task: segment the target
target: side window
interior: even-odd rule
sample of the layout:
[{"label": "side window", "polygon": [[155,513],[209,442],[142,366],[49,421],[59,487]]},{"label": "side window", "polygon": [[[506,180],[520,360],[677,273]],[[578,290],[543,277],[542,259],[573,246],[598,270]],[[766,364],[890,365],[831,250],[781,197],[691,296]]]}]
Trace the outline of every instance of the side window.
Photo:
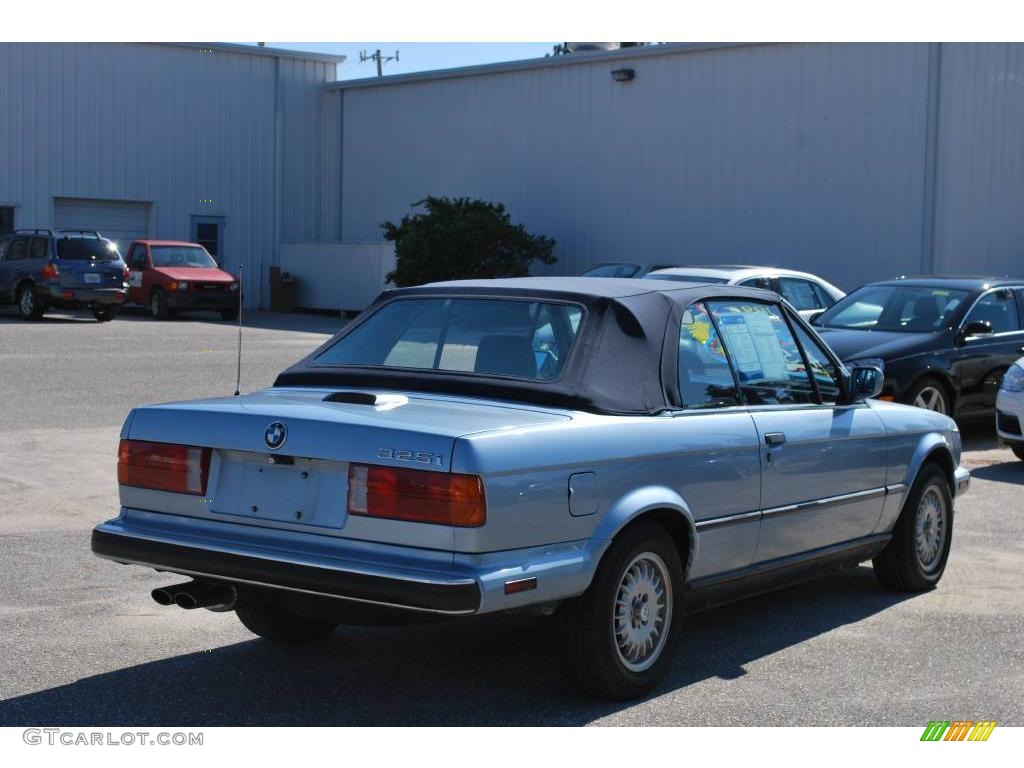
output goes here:
[{"label": "side window", "polygon": [[28,238],[15,238],[11,243],[9,250],[8,259],[11,260],[18,260],[26,258],[28,251]]},{"label": "side window", "polygon": [[963,322],[964,326],[973,322],[983,322],[988,323],[994,333],[1001,333],[1017,331],[1021,330],[1020,316],[1011,290],[1006,289],[992,291],[981,298],[968,313]]},{"label": "side window", "polygon": [[766,277],[753,277],[739,283],[741,286],[761,289],[765,290],[774,291],[775,289],[770,278]]},{"label": "side window", "polygon": [[738,405],[740,401],[730,366],[720,339],[705,307],[695,303],[684,311],[681,326],[679,348],[679,385],[683,408],[692,409]]},{"label": "side window", "polygon": [[811,373],[817,385],[823,403],[835,404],[839,399],[841,391],[838,372],[819,342],[812,337],[801,327],[794,322],[793,326],[811,369]]},{"label": "side window", "polygon": [[721,331],[727,352],[735,367],[744,399],[751,405],[776,405],[816,403],[814,391],[797,344],[779,307],[771,304],[734,300],[707,303]]},{"label": "side window", "polygon": [[146,250],[144,245],[134,245],[129,258],[129,267],[136,269],[146,269]]},{"label": "side window", "polygon": [[821,309],[830,305],[820,303],[813,283],[805,279],[789,277],[779,277],[780,294],[795,308],[799,311]]},{"label": "side window", "polygon": [[48,239],[40,237],[36,237],[31,240],[30,250],[28,258],[32,260],[44,260],[48,258]]},{"label": "side window", "polygon": [[811,283],[817,297],[819,307],[824,308],[829,308],[837,301],[822,286],[816,283]]}]

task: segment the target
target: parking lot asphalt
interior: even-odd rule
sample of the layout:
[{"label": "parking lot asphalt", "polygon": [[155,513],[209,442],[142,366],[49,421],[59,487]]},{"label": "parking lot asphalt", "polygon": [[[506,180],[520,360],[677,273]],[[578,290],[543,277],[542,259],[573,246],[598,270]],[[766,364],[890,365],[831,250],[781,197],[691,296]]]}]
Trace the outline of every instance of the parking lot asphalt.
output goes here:
[{"label": "parking lot asphalt", "polygon": [[[89,529],[117,512],[115,465],[118,432],[128,410],[135,404],[231,394],[235,387],[236,328],[210,314],[158,322],[131,312],[101,325],[87,315],[68,312],[31,324],[0,314],[0,725],[371,725],[502,724],[567,725],[925,725],[933,719],[995,719],[1002,725],[1024,725],[1024,501],[1024,464],[996,444],[988,421],[963,425],[973,489],[957,505],[953,550],[944,579],[932,593],[905,595],[882,591],[867,566],[688,618],[673,669],[656,693],[643,702],[615,705],[577,697],[558,672],[551,621],[524,616],[503,616],[399,628],[340,629],[319,645],[283,649],[256,639],[230,614],[157,607],[148,596],[153,587],[173,580],[154,572],[99,560],[89,553]],[[244,339],[242,390],[258,389],[342,325],[336,317],[251,313]]]}]

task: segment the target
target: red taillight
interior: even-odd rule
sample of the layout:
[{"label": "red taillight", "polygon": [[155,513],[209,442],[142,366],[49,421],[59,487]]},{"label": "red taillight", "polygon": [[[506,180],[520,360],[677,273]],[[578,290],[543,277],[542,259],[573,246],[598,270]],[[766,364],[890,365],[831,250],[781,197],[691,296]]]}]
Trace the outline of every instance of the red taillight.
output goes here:
[{"label": "red taillight", "polygon": [[212,449],[192,446],[122,439],[119,444],[118,459],[118,482],[122,485],[197,495],[205,495]]},{"label": "red taillight", "polygon": [[45,279],[51,279],[59,277],[59,271],[56,266],[52,262],[48,262],[41,268],[41,277]]},{"label": "red taillight", "polygon": [[130,270],[129,268],[126,264],[123,270],[123,277],[124,281],[128,282],[130,275]]},{"label": "red taillight", "polygon": [[482,526],[486,519],[486,506],[482,480],[479,476],[420,470],[413,470],[371,465],[351,464],[349,470],[348,510],[350,514],[417,522],[466,527]]}]

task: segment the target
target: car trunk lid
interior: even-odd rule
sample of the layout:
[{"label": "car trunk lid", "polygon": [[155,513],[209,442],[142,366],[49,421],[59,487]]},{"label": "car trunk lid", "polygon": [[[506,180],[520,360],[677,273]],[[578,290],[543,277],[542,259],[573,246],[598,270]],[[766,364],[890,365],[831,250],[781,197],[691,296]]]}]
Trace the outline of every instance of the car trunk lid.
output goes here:
[{"label": "car trunk lid", "polygon": [[311,529],[327,534],[437,548],[450,548],[451,529],[445,526],[361,517],[349,519],[347,512],[348,472],[350,462],[449,472],[456,438],[470,433],[513,428],[568,419],[568,414],[527,407],[440,396],[327,389],[277,388],[249,395],[143,407],[133,411],[126,438],[212,448],[207,490],[203,498],[121,486],[121,503],[128,507],[276,527]]}]

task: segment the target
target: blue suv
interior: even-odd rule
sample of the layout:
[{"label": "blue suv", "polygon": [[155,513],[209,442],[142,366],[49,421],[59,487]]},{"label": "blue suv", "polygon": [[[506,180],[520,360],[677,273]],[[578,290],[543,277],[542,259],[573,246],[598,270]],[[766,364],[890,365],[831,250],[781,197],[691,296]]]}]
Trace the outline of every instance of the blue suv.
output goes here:
[{"label": "blue suv", "polygon": [[111,321],[126,298],[128,269],[114,243],[92,230],[20,229],[0,239],[0,305],[14,303],[22,319],[29,320],[39,319],[50,308],[89,309],[98,321]]}]

